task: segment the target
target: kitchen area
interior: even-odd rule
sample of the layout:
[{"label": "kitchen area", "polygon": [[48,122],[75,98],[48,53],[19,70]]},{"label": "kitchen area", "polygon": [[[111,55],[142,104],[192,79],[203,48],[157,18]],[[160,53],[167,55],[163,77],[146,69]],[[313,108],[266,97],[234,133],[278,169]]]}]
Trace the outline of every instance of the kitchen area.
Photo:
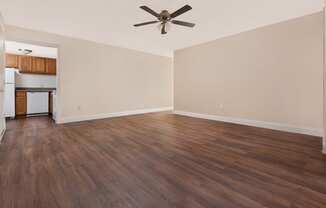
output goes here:
[{"label": "kitchen area", "polygon": [[43,116],[47,116],[55,120],[56,118],[56,85],[57,63],[57,48],[47,47],[11,41],[6,41],[5,46],[6,46],[5,65],[6,66],[5,73],[4,104],[4,114],[7,119],[20,119],[28,117]]}]

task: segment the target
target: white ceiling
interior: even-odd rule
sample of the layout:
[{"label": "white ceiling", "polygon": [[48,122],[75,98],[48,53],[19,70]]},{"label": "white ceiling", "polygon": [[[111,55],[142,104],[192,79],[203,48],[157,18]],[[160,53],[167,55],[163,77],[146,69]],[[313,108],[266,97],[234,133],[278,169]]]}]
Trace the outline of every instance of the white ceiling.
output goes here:
[{"label": "white ceiling", "polygon": [[14,54],[23,55],[23,52],[19,51],[19,49],[23,49],[21,50],[28,49],[33,51],[29,54],[27,55],[32,56],[42,57],[53,58],[57,58],[57,48],[47,47],[29,44],[11,41],[6,41],[5,43],[5,47],[6,53]]},{"label": "white ceiling", "polygon": [[[1,0],[1,4],[0,9],[3,14],[6,24],[59,34],[124,47],[167,56],[172,56],[174,50],[205,42],[244,31],[321,11],[323,0],[88,0],[30,0],[26,1],[16,0]],[[158,12],[166,8],[171,12],[189,3],[194,9],[176,19],[180,20],[189,21],[198,24],[193,29],[180,26],[172,25],[168,34],[164,36],[161,35],[156,25],[150,25],[135,29],[132,25],[139,22],[155,20],[152,16],[138,8],[140,5],[147,5]]]}]

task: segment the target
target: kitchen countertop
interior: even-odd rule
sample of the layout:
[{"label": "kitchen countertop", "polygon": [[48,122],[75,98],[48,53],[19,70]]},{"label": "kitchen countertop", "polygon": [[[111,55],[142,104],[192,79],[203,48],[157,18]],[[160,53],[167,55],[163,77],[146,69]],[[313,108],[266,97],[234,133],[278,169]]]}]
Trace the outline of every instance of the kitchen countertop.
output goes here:
[{"label": "kitchen countertop", "polygon": [[57,89],[55,88],[21,88],[17,87],[16,90],[16,91],[20,91],[35,92],[49,92],[54,91]]}]

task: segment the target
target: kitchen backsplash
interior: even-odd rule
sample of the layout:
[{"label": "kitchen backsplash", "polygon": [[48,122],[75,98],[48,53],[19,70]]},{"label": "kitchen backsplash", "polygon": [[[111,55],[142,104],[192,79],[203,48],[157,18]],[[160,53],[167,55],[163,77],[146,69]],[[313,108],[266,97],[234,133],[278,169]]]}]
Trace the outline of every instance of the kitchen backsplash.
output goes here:
[{"label": "kitchen backsplash", "polygon": [[56,88],[56,76],[46,75],[40,75],[28,74],[16,73],[15,79],[16,85],[16,87],[31,88]]}]

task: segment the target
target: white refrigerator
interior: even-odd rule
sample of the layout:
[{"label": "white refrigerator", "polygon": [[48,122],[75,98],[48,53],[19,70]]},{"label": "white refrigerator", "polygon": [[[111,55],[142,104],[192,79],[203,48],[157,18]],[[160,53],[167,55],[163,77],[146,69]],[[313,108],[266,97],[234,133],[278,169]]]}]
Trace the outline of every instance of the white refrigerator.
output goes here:
[{"label": "white refrigerator", "polygon": [[7,117],[15,117],[15,76],[16,70],[14,69],[5,68],[5,78],[4,97],[4,116]]}]

